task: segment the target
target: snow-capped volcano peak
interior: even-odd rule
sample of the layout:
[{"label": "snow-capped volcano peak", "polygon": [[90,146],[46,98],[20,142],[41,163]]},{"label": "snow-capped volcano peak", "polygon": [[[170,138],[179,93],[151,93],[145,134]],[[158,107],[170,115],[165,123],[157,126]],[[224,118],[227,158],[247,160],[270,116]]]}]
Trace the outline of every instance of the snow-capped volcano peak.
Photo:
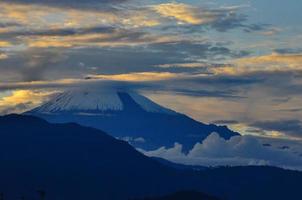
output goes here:
[{"label": "snow-capped volcano peak", "polygon": [[77,123],[81,125],[98,129],[106,132],[117,138],[130,138],[129,141],[134,147],[149,150],[157,149],[163,146],[171,146],[176,142],[184,144],[184,150],[187,151],[192,148],[196,143],[201,141],[213,132],[219,133],[221,137],[228,139],[232,136],[239,134],[230,130],[226,127],[221,127],[213,125],[208,125],[194,120],[184,114],[178,113],[163,107],[153,102],[147,98],[135,92],[123,91],[106,88],[106,90],[94,88],[82,89],[83,88],[67,91],[57,95],[49,101],[39,107],[23,114],[36,116],[44,119],[52,123]]},{"label": "snow-capped volcano peak", "polygon": [[175,114],[175,112],[171,110],[165,108],[153,102],[147,98],[137,93],[133,92],[126,92],[111,90],[82,89],[74,89],[59,94],[43,105],[31,111],[31,112],[42,113],[58,113],[62,112],[95,113],[99,112],[122,111],[132,109],[138,110],[142,110],[147,112],[162,113],[171,114]]}]

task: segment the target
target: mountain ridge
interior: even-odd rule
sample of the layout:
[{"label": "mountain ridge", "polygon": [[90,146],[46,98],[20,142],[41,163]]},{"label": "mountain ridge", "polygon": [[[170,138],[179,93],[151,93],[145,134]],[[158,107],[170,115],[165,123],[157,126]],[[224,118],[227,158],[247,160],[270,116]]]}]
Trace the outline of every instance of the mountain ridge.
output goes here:
[{"label": "mountain ridge", "polygon": [[59,200],[64,199],[72,199],[77,200],[86,199],[95,200],[99,199],[118,200],[141,198],[152,196],[159,196],[185,190],[194,190],[213,195],[223,199],[245,200],[262,199],[297,199],[301,196],[300,189],[300,184],[302,180],[302,173],[273,167],[228,167],[200,170],[178,170],[171,168],[141,154],[126,142],[118,140],[97,129],[81,126],[75,123],[63,124],[51,124],[37,117],[29,116],[8,115],[0,118],[0,191],[6,194],[8,200],[16,199],[21,194],[30,199],[34,199],[35,190],[45,190],[47,194],[47,199]]}]

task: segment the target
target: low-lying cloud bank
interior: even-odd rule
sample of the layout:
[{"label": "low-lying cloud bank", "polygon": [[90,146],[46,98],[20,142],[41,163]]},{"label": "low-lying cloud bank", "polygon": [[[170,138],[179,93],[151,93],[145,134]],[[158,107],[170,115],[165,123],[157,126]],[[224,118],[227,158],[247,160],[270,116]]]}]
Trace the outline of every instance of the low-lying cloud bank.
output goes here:
[{"label": "low-lying cloud bank", "polygon": [[181,144],[175,143],[174,148],[168,148],[162,147],[153,151],[145,151],[140,149],[138,150],[148,156],[156,157],[160,157],[174,162],[194,165],[213,166],[231,166],[254,165],[268,165],[291,169],[302,170],[302,152],[299,152],[290,148],[275,148],[274,145],[264,145],[262,141],[256,137],[252,136],[238,136],[234,137],[229,140],[222,139],[217,133],[213,133],[205,139],[202,143],[197,143],[187,154],[183,153]]}]

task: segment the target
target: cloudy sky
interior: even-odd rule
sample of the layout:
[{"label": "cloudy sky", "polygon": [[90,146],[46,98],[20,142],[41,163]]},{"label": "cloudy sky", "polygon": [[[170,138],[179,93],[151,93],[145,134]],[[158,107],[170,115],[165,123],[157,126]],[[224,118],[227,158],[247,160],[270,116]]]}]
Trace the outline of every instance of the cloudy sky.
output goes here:
[{"label": "cloudy sky", "polygon": [[138,90],[158,103],[187,114],[198,120],[208,123],[226,124],[240,133],[272,138],[298,141],[302,139],[302,35],[301,12],[302,2],[298,0],[189,0],[185,1],[147,0],[0,0],[0,113],[4,114],[23,111],[39,105],[55,92],[82,85],[96,84],[102,86],[123,87],[129,90]]}]

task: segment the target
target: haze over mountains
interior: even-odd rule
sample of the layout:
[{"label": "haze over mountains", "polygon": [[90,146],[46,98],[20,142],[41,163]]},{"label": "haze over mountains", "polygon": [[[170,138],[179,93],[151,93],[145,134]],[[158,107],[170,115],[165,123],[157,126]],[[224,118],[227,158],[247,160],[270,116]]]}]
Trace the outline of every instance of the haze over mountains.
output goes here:
[{"label": "haze over mountains", "polygon": [[209,125],[196,121],[185,115],[163,107],[153,102],[147,98],[137,93],[114,90],[80,89],[69,90],[56,96],[48,102],[32,110],[25,113],[26,114],[40,117],[50,122],[60,123],[71,122],[75,122],[85,126],[93,127],[105,131],[115,137],[126,140],[134,146],[146,150],[153,150],[163,146],[172,148],[175,142],[183,144],[185,151],[191,149],[196,143],[201,141],[214,132],[218,133],[221,137],[226,139],[239,134],[230,130],[225,126],[219,126],[212,124]]}]

